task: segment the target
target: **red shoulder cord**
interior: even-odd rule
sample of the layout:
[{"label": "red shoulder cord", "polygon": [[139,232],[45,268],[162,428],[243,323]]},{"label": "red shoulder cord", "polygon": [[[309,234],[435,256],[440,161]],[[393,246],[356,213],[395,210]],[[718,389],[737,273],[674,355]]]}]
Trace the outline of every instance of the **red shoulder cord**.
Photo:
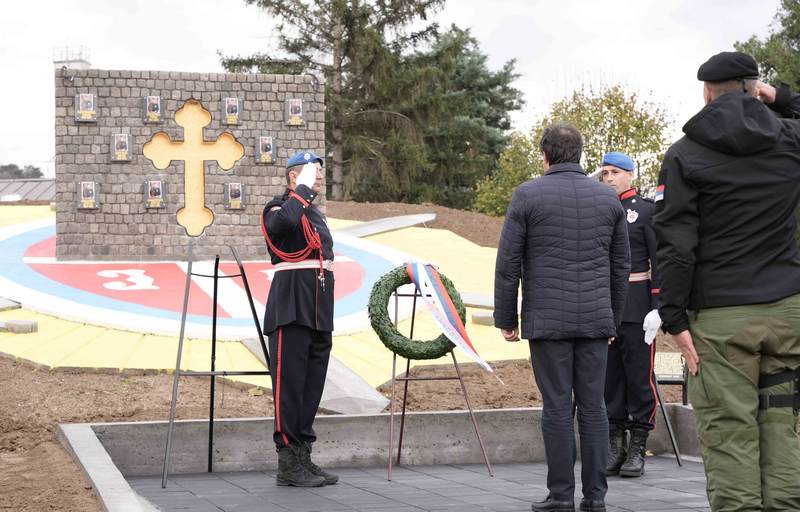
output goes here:
[{"label": "red shoulder cord", "polygon": [[[261,225],[265,240],[268,246],[273,253],[281,259],[288,262],[299,262],[308,259],[308,257],[314,250],[318,250],[320,269],[320,277],[324,276],[322,245],[320,235],[312,225],[304,212],[301,218],[301,224],[304,236],[307,243],[306,247],[300,250],[292,252],[284,252],[277,248],[272,242],[267,232],[266,225],[264,221],[264,215],[261,216]],[[301,202],[306,209],[311,204],[301,196],[293,191],[289,191],[289,197],[294,198]]]}]

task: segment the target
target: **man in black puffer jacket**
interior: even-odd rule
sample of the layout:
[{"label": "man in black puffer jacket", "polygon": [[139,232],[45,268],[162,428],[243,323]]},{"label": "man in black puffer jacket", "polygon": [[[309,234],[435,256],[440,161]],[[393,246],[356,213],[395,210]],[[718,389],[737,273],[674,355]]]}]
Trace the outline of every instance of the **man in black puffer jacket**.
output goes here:
[{"label": "man in black puffer jacket", "polygon": [[604,399],[607,345],[616,335],[626,297],[630,267],[629,244],[625,214],[618,197],[611,188],[587,177],[579,164],[582,148],[582,137],[572,125],[555,124],[545,128],[540,145],[544,160],[545,176],[524,183],[517,188],[507,211],[497,255],[495,279],[495,323],[507,341],[519,340],[517,299],[520,280],[522,284],[522,337],[529,340],[535,379],[543,398],[542,429],[548,466],[548,498],[533,505],[533,511],[574,511],[574,464],[576,453],[573,429],[573,409],[577,405],[581,448],[583,496],[580,511],[605,511],[608,428]]}]

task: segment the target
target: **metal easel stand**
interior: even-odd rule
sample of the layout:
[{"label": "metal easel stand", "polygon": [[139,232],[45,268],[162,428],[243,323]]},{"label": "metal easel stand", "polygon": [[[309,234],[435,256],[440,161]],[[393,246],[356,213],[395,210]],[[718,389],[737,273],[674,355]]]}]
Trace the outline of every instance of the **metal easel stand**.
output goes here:
[{"label": "metal easel stand", "polygon": [[[207,471],[212,472],[212,460],[214,425],[214,401],[216,376],[231,376],[270,375],[269,368],[269,355],[244,268],[237,251],[233,246],[229,247],[239,269],[239,274],[219,276],[219,255],[216,255],[213,275],[198,274],[192,272],[193,261],[192,238],[189,238],[188,249],[188,264],[184,292],[179,340],[175,370],[173,381],[171,403],[164,460],[162,472],[162,488],[166,487],[169,467],[178,393],[179,376],[210,377],[209,429],[208,446]],[[216,356],[217,296],[219,279],[241,277],[265,359],[267,370],[251,371],[216,371]],[[191,281],[192,276],[208,278],[213,278],[212,337],[210,371],[198,371],[180,370]]]},{"label": "metal easel stand", "polygon": [[[394,432],[394,411],[395,381],[404,381],[404,387],[396,464],[400,465],[407,400],[408,383],[412,381],[459,380],[465,401],[483,457],[489,475],[493,477],[493,473],[476,419],[468,397],[467,390],[457,361],[454,352],[450,351],[457,376],[433,377],[410,377],[410,360],[407,360],[405,377],[396,377],[396,370],[397,354],[393,354],[390,406],[388,465],[388,481],[392,481],[392,463]],[[395,327],[398,322],[398,297],[413,297],[412,316],[409,338],[413,340],[417,297],[422,297],[416,288],[414,294],[400,294],[395,291]]]},{"label": "metal easel stand", "polygon": [[682,468],[682,460],[673,429],[662,398],[658,379],[654,374],[653,381],[655,386],[656,396],[660,408],[666,424],[667,429],[677,462],[678,466]]}]

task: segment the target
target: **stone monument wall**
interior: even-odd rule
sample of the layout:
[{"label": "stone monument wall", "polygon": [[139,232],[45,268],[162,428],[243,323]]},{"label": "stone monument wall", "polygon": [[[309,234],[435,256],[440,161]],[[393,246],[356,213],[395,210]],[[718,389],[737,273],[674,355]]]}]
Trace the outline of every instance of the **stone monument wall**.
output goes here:
[{"label": "stone monument wall", "polygon": [[[266,201],[285,190],[285,162],[295,151],[310,150],[324,156],[324,88],[312,76],[134,71],[89,69],[57,71],[55,78],[55,139],[57,259],[128,260],[185,259],[188,238],[183,227],[177,224],[176,211],[184,205],[184,162],[175,160],[164,170],[157,169],[143,153],[143,147],[157,132],[165,132],[173,142],[184,140],[183,128],[175,123],[175,113],[188,99],[198,100],[211,115],[211,123],[203,129],[204,141],[214,141],[224,132],[230,132],[244,148],[244,156],[227,172],[213,161],[205,161],[205,205],[214,212],[214,223],[193,241],[195,256],[230,255],[226,245],[234,245],[245,260],[266,257],[259,216]],[[145,182],[162,181],[163,189],[156,209],[149,202]],[[272,137],[272,163],[260,162],[259,144],[264,136]],[[238,98],[236,124],[226,124],[225,98]],[[230,202],[228,183],[242,183],[241,205]],[[128,134],[127,154],[118,152],[114,142],[119,134]],[[146,116],[148,110],[158,111],[162,120],[155,122]],[[160,97],[160,106],[149,107],[147,97]],[[302,117],[290,119],[301,99]],[[324,186],[318,201],[324,207]],[[93,112],[80,119],[89,106]],[[81,201],[89,195],[95,203]]]}]

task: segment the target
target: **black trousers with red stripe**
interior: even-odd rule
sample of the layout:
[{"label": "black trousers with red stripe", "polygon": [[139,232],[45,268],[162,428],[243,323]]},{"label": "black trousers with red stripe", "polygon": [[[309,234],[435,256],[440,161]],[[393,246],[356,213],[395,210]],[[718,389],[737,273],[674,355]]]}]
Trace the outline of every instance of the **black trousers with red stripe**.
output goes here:
[{"label": "black trousers with red stripe", "polygon": [[277,448],[306,441],[312,444],[316,439],[313,424],[320,402],[324,386],[332,343],[331,331],[318,331],[307,327],[289,323],[268,334],[272,384],[275,409],[275,429],[273,437]]},{"label": "black trousers with red stripe", "polygon": [[655,342],[651,345],[645,344],[642,324],[623,322],[618,330],[618,335],[608,350],[605,395],[606,406],[610,430],[641,429],[650,431],[654,428],[656,409],[656,397],[654,383],[653,363],[655,352]]}]

